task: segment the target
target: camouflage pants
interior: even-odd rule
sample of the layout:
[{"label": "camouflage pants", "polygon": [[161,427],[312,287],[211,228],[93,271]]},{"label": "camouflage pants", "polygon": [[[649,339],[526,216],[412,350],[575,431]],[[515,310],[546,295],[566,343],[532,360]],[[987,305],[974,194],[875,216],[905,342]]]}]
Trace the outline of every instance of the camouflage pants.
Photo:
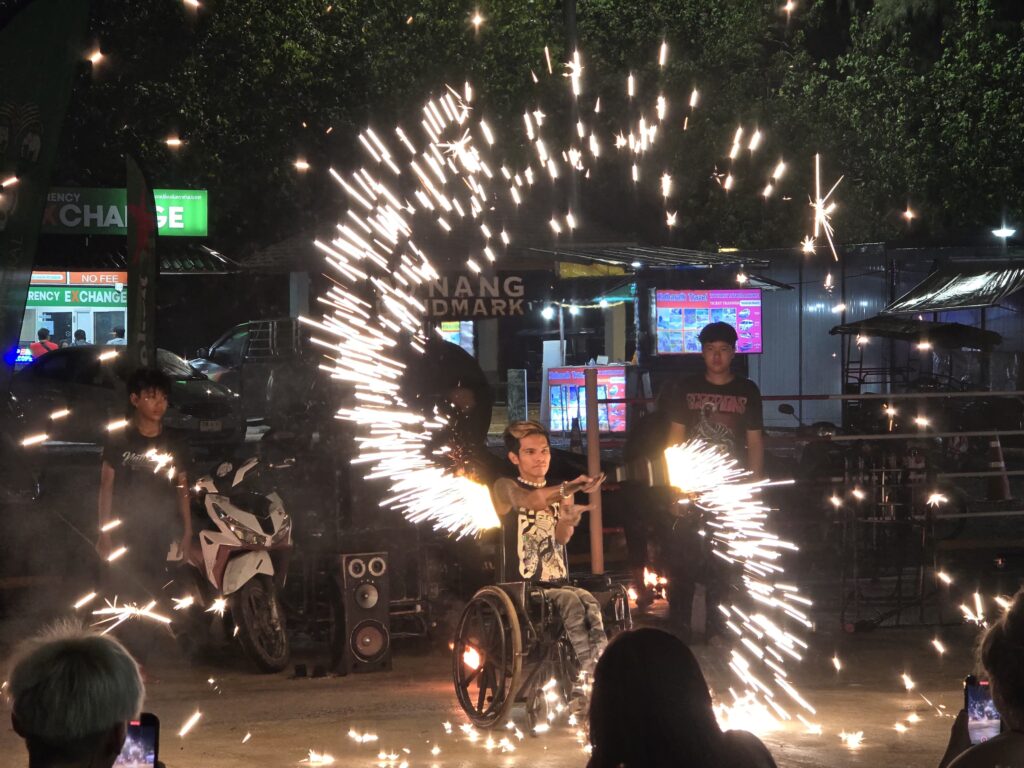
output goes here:
[{"label": "camouflage pants", "polygon": [[545,593],[551,600],[561,618],[569,640],[584,671],[592,673],[597,660],[607,644],[600,604],[591,593],[581,588],[568,586],[546,589]]}]

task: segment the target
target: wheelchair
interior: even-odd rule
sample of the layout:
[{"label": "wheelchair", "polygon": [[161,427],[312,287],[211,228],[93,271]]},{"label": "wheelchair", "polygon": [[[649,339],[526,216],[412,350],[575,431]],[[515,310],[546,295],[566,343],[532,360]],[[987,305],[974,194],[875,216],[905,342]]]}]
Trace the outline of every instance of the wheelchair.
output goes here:
[{"label": "wheelchair", "polygon": [[[556,608],[541,586],[522,581],[486,586],[478,590],[468,602],[457,624],[453,648],[453,681],[459,704],[473,724],[482,728],[504,725],[515,703],[525,704],[527,723],[532,733],[538,725],[553,719],[563,702],[568,702],[580,675],[580,666]],[[591,592],[601,605],[605,630],[609,637],[632,626],[626,589],[602,576],[571,582]]]}]

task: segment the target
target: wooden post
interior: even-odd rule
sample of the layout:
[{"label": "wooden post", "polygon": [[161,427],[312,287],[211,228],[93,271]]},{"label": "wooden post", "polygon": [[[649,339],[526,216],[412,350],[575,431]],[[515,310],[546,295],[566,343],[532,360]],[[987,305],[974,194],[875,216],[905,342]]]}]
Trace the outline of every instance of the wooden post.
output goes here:
[{"label": "wooden post", "polygon": [[[592,477],[601,473],[600,452],[600,429],[598,412],[597,381],[597,369],[589,366],[585,372],[586,431],[587,441],[588,475]],[[590,516],[590,543],[592,572],[596,574],[604,574],[603,524],[601,487],[589,494]]]}]

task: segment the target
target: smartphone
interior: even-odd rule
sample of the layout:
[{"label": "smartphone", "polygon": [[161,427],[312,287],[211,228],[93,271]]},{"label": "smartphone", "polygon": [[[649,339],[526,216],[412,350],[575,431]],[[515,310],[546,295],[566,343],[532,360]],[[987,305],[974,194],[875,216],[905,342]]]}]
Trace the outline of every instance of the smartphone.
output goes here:
[{"label": "smartphone", "polygon": [[142,713],[138,719],[129,722],[126,739],[120,755],[114,765],[124,768],[155,768],[158,759],[159,737],[159,719],[152,713]]},{"label": "smartphone", "polygon": [[968,727],[971,744],[975,745],[991,739],[999,734],[1001,729],[1001,720],[1000,715],[993,702],[989,682],[985,680],[980,680],[972,675],[965,677],[964,687],[965,695],[964,707],[968,716]]}]

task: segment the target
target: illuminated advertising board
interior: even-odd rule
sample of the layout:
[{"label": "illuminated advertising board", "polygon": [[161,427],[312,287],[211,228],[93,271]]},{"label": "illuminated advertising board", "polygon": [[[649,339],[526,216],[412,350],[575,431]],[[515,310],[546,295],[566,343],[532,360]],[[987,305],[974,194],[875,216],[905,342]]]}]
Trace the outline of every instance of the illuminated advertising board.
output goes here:
[{"label": "illuminated advertising board", "polygon": [[657,336],[657,354],[664,355],[700,353],[702,348],[698,339],[701,330],[710,323],[724,322],[736,328],[738,338],[736,352],[747,354],[761,354],[763,345],[761,291],[757,289],[705,289],[701,290],[657,290],[655,297],[655,308]]},{"label": "illuminated advertising board", "polygon": [[[586,406],[585,367],[556,367],[548,369],[549,429],[553,432],[569,432],[572,428],[574,419],[578,418],[581,431],[586,429]],[[597,373],[597,400],[609,400],[626,399],[626,374],[624,365],[614,366],[595,366]],[[626,403],[604,403],[598,402],[599,429],[603,432],[626,432]]]}]

